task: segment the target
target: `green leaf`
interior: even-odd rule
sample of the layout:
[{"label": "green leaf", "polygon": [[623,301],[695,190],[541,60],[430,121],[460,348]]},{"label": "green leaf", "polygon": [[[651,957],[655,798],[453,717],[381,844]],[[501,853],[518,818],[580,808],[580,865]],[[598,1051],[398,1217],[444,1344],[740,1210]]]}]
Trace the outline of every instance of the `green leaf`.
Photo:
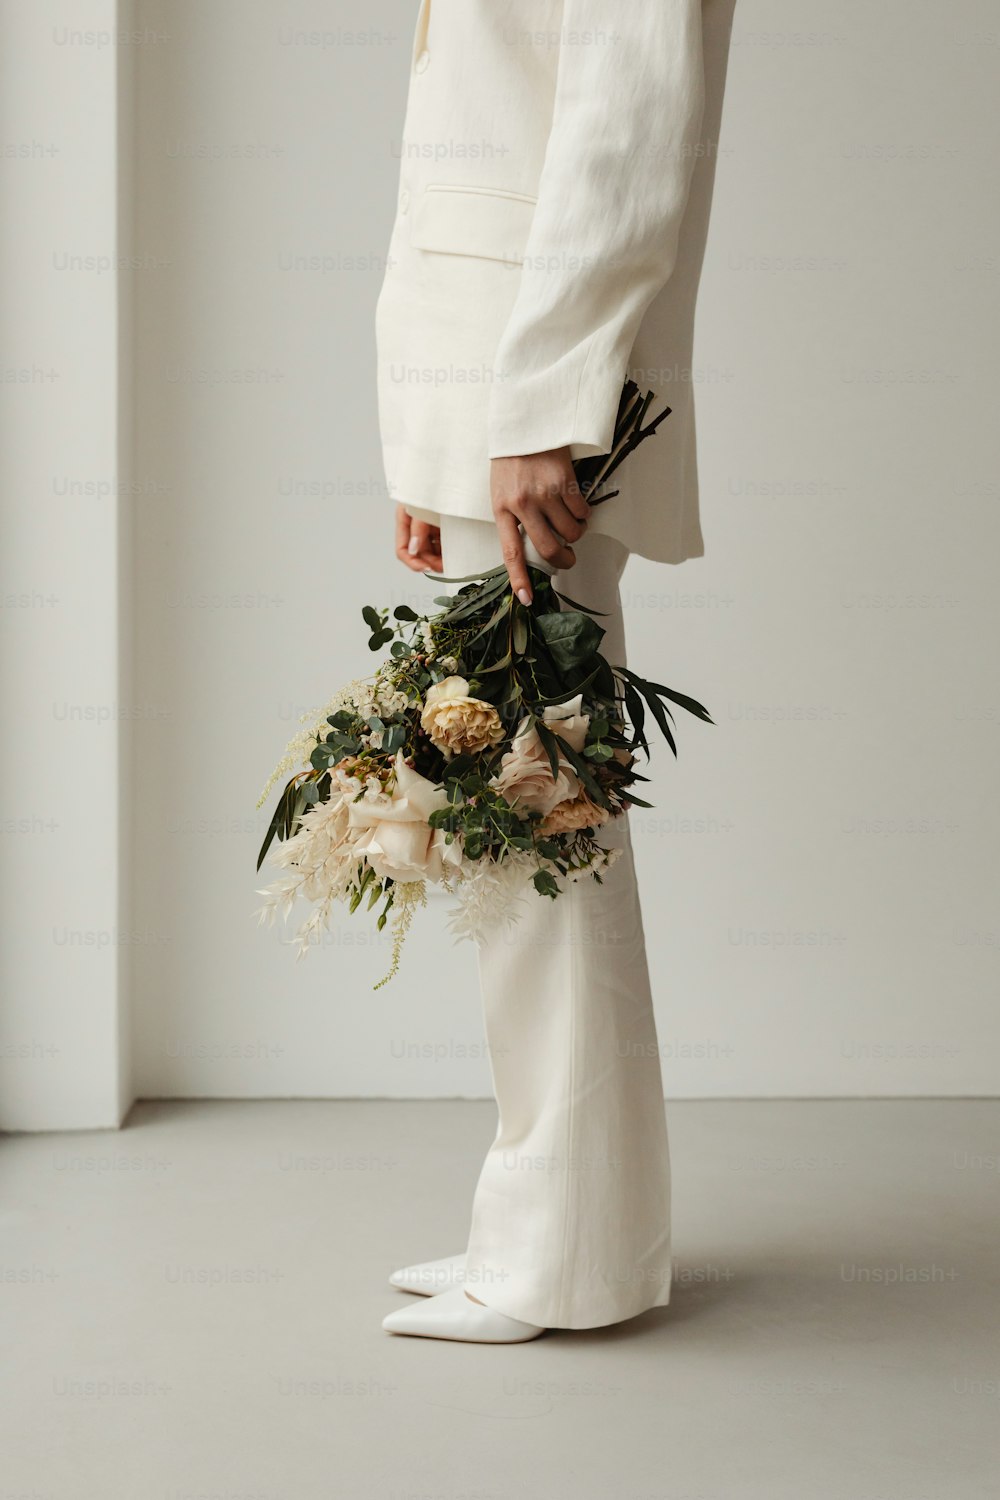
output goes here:
[{"label": "green leaf", "polygon": [[479,612],[495,601],[500,595],[509,594],[509,582],[505,569],[502,575],[484,587],[458,596],[453,608],[449,609],[439,618],[442,623],[452,623],[466,618]]},{"label": "green leaf", "polygon": [[635,748],[640,748],[648,754],[648,742],[644,734],[645,714],[645,709],[642,698],[634,686],[626,682],[624,686],[625,705],[632,725]]},{"label": "green leaf", "polygon": [[476,764],[475,759],[471,754],[461,753],[448,762],[443,774],[445,785],[459,780],[472,770]]},{"label": "green leaf", "polygon": [[619,667],[615,670],[642,692],[649,702],[651,695],[659,695],[668,699],[705,722],[714,723],[706,708],[696,700],[653,681],[646,681],[628,668]]},{"label": "green leaf", "polygon": [[373,633],[379,631],[382,626],[382,619],[380,614],[370,605],[362,608],[362,615],[365,622]]},{"label": "green leaf", "polygon": [[487,635],[494,629],[503,622],[510,612],[511,604],[510,598],[504,597],[494,612],[484,625],[471,636],[467,638],[464,650],[474,643]]},{"label": "green leaf", "polygon": [[420,618],[416,612],[408,605],[403,604],[396,606],[393,612],[394,618],[401,621],[414,622]]},{"label": "green leaf", "polygon": [[532,701],[540,706],[546,706],[560,704],[568,701],[586,688],[597,675],[600,668],[596,668],[581,679],[577,679],[571,686],[561,688],[560,691],[549,697],[532,698]]},{"label": "green leaf", "polygon": [[541,895],[556,898],[560,892],[558,884],[551,872],[546,870],[538,870],[533,877],[533,884],[537,892]]},{"label": "green leaf", "polygon": [[677,755],[677,750],[673,735],[671,731],[667,716],[667,712],[654,691],[648,690],[644,694],[658,726],[675,756]]},{"label": "green leaf", "polygon": [[561,747],[564,755],[578,775],[592,799],[601,806],[606,808],[610,806],[608,799],[603,789],[595,779],[585,758],[577,752],[564,740]]},{"label": "green leaf", "polygon": [[497,567],[486,572],[476,573],[459,577],[451,577],[443,574],[435,575],[439,580],[448,583],[455,583],[462,584],[490,580],[506,574],[506,568],[502,564]]},{"label": "green leaf", "polygon": [[256,868],[260,870],[271,844],[276,836],[283,840],[285,834],[287,806],[290,796],[294,795],[297,784],[298,777],[293,777],[286,785],[279,797],[277,804],[258,856]]},{"label": "green leaf", "polygon": [[[477,666],[477,674],[484,677],[497,671],[504,670],[510,667],[512,663],[511,653],[507,652],[502,658],[493,663]],[[470,686],[474,686],[474,679],[470,681]]]},{"label": "green leaf", "polygon": [[570,671],[584,666],[596,652],[604,635],[604,630],[592,617],[580,611],[561,611],[537,617],[534,624],[535,631],[544,641],[555,664],[561,671]]},{"label": "green leaf", "polygon": [[559,759],[561,744],[557,739],[555,735],[541,719],[537,719],[534,725],[540,741],[546,752],[554,781],[559,776]]}]

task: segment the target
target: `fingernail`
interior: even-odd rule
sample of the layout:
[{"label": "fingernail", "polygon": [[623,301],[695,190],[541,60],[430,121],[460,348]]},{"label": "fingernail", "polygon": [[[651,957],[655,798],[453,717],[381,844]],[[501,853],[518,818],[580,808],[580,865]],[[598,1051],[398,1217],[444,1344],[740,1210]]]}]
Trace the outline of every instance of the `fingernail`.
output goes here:
[{"label": "fingernail", "polygon": [[408,546],[408,551],[411,556],[415,556],[419,549],[419,541],[417,537],[411,537]]},{"label": "fingernail", "polygon": [[526,607],[530,605],[532,601],[532,597],[530,591],[526,588],[522,588],[517,591],[517,596],[520,602]]}]

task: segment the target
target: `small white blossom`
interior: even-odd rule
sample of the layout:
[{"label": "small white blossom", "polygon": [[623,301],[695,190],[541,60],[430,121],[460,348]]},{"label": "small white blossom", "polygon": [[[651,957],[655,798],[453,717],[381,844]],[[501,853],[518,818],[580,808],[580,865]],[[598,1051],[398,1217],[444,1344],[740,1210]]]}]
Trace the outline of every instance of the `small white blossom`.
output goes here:
[{"label": "small white blossom", "polygon": [[257,802],[257,808],[261,807],[282,775],[287,775],[308,763],[313,746],[330,731],[327,719],[339,711],[345,709],[356,711],[359,699],[372,691],[370,683],[364,680],[354,680],[334,695],[324,708],[310,710],[300,716],[299,722],[307,726],[290,740],[283,756],[269,778]]}]

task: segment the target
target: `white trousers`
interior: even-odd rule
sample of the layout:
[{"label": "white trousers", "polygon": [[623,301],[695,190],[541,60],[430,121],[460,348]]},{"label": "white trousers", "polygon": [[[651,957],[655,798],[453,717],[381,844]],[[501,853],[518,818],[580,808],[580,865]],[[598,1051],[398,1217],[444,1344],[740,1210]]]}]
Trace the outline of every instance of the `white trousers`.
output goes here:
[{"label": "white trousers", "polygon": [[[660,1062],[627,816],[605,825],[603,843],[620,847],[623,853],[599,883],[589,877],[567,885],[555,900],[529,893],[514,931],[496,929],[480,939],[479,966],[499,1125],[476,1187],[468,1249],[468,1288],[482,1303],[511,1316],[546,1327],[585,1328],[614,1323],[668,1302],[671,1276],[669,1166]],[[612,664],[626,664],[619,583],[629,553],[609,536],[587,535],[576,546],[577,566],[553,581],[573,599],[601,612],[606,635],[602,650]],[[501,559],[492,522],[442,517],[443,571],[452,578],[495,567]]]}]

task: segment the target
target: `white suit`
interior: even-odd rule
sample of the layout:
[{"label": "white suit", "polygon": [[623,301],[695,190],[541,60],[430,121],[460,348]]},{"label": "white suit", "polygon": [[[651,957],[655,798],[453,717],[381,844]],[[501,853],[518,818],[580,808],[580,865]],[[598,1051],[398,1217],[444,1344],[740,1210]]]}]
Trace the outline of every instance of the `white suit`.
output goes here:
[{"label": "white suit", "polygon": [[[480,941],[480,977],[499,1124],[475,1191],[466,1264],[468,1290],[493,1310],[542,1327],[587,1328],[620,1321],[669,1301],[671,1282],[669,1161],[660,1060],[628,821],[622,816],[598,830],[602,843],[621,852],[599,885],[591,876],[568,884],[555,900],[526,892],[523,914],[509,931],[494,926]],[[626,665],[619,583],[628,555],[624,545],[591,531],[576,545],[577,565],[553,582],[600,613],[606,655],[614,664]],[[499,564],[496,527],[483,521],[442,518],[443,569],[453,576],[468,575]]]},{"label": "white suit", "polygon": [[[397,218],[377,317],[380,414],[389,491],[412,512],[440,521],[444,572],[456,577],[484,571],[501,561],[489,494],[489,459],[571,445],[575,455],[607,451],[626,374],[670,403],[675,413],[614,477],[623,492],[595,511],[573,570],[556,585],[602,615],[607,659],[626,664],[618,583],[630,551],[674,563],[701,553],[690,372],[694,306],[707,226],[733,0],[436,0],[423,0],[415,39]],[[622,855],[602,880],[573,883],[554,901],[527,892],[524,914],[512,932],[488,932],[480,946],[480,970],[500,1125],[475,1193],[466,1267],[469,1289],[492,1309],[540,1326],[582,1328],[615,1322],[669,1301],[671,1277],[669,1167],[659,1055],[627,819],[617,819],[600,832]]]},{"label": "white suit", "polygon": [[622,494],[595,513],[594,530],[611,534],[640,555],[674,563],[701,553],[691,365],[695,301],[708,223],[733,0],[446,0],[423,0],[417,25],[403,143],[398,209],[377,316],[380,421],[389,493],[415,514],[490,519],[489,458],[572,445],[574,456],[607,450],[626,373],[674,408],[666,425],[620,472]]}]

